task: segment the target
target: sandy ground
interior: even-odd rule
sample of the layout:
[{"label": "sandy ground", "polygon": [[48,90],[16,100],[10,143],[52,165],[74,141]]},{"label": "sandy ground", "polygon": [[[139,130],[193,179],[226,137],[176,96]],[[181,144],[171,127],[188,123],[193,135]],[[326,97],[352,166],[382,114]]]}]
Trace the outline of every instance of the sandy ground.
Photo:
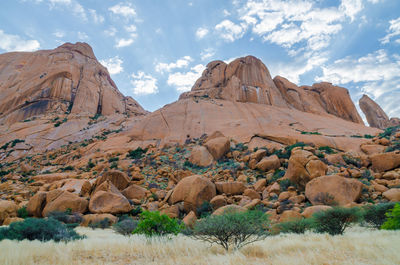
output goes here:
[{"label": "sandy ground", "polygon": [[219,246],[213,246],[181,235],[171,239],[157,239],[149,240],[141,236],[124,237],[115,233],[111,229],[101,230],[93,230],[86,228],[77,228],[78,233],[87,235],[87,239],[66,243],[62,243],[31,241],[23,241],[19,242],[7,240],[0,242],[0,265],[57,264],[177,264],[215,265],[224,264],[286,264],[322,264],[326,265],[337,264],[400,264],[400,231],[378,231],[355,227],[346,232],[344,236],[332,236],[321,234],[307,233],[303,235],[288,234],[284,235],[272,236],[265,240],[250,245],[240,250],[227,253]]}]

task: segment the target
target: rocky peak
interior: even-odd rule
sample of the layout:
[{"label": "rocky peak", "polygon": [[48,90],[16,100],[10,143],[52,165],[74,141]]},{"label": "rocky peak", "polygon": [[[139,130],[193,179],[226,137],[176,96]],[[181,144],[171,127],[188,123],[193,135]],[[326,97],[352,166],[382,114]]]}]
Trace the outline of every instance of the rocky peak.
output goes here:
[{"label": "rocky peak", "polygon": [[400,125],[400,119],[396,118],[393,118],[389,119],[389,117],[379,105],[369,97],[367,95],[363,95],[361,99],[359,101],[359,105],[362,111],[363,111],[370,126],[375,128],[384,129],[391,126],[395,126]]},{"label": "rocky peak", "polygon": [[235,60],[228,64],[222,61],[214,61],[208,64],[202,75],[196,82],[191,91],[181,94],[180,99],[195,97],[206,97],[218,99],[222,99],[237,102],[247,102],[270,105],[285,108],[293,108],[301,111],[319,114],[321,115],[330,114],[352,122],[364,124],[354,105],[350,97],[347,89],[324,82],[300,87],[283,77],[278,76],[272,79],[268,69],[261,60],[253,56],[246,56]]},{"label": "rocky peak", "polygon": [[79,42],[75,44],[66,43],[53,50],[42,50],[34,52],[13,52],[0,55],[0,123],[8,124],[38,115],[53,113],[59,114],[67,113],[83,115],[93,115],[97,114],[108,115],[116,113],[127,113],[135,115],[145,114],[146,112],[138,103],[131,98],[126,98],[120,93],[105,67],[98,62],[89,44]]}]

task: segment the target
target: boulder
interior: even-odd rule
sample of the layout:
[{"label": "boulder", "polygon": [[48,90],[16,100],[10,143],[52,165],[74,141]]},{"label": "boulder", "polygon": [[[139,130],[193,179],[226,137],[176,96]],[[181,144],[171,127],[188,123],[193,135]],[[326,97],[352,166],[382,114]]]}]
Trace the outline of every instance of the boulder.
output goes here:
[{"label": "boulder", "polygon": [[146,198],[146,196],[147,190],[139,185],[132,184],[121,192],[127,199],[134,200],[132,199],[141,200]]},{"label": "boulder", "polygon": [[47,192],[40,191],[35,194],[35,195],[31,197],[27,205],[27,211],[30,216],[37,217],[42,217],[42,213],[44,208],[46,204],[46,200]]},{"label": "boulder", "polygon": [[385,129],[385,128],[390,126],[389,118],[387,115],[379,105],[374,101],[366,95],[364,95],[360,98],[359,103],[359,105],[361,109],[364,113],[368,122],[369,126],[381,129]]},{"label": "boulder", "polygon": [[129,178],[125,173],[118,170],[111,170],[103,173],[97,178],[96,182],[96,186],[99,186],[104,182],[108,180],[119,190],[123,190],[129,186],[130,182]]},{"label": "boulder", "polygon": [[91,213],[107,213],[114,214],[125,213],[129,212],[132,208],[127,198],[121,194],[121,192],[115,187],[111,181],[107,180],[97,187],[95,193],[91,197],[89,204],[89,209]]},{"label": "boulder", "polygon": [[215,196],[215,197],[211,199],[210,204],[211,204],[213,209],[215,210],[226,205],[227,203],[227,202],[224,196],[222,195],[219,195]]},{"label": "boulder", "polygon": [[91,190],[91,184],[88,180],[82,179],[70,179],[72,180],[67,180],[64,184],[60,189],[74,193],[84,197],[89,196],[89,194]]},{"label": "boulder", "polygon": [[365,144],[360,146],[361,149],[365,154],[370,155],[382,153],[385,151],[386,147],[382,145],[372,144]]},{"label": "boulder", "polygon": [[230,142],[228,138],[224,137],[217,137],[206,142],[205,145],[206,146],[208,150],[214,158],[216,160],[218,160],[224,156],[230,149]]},{"label": "boulder", "polygon": [[243,193],[246,188],[243,182],[235,181],[231,182],[216,182],[215,185],[218,192],[218,193],[222,194],[235,195],[239,195]]},{"label": "boulder", "polygon": [[[44,208],[42,213],[44,217],[47,217],[50,213],[55,211],[64,212],[68,209],[71,209],[72,212],[83,213],[87,212],[88,205],[88,201],[84,198],[80,197],[76,194],[65,191],[58,192],[60,191],[56,190],[49,192],[47,196],[46,202],[46,206]],[[57,195],[53,197],[52,194],[57,192]],[[51,200],[48,199],[51,198]]]},{"label": "boulder", "polygon": [[210,153],[206,147],[202,146],[197,146],[192,149],[190,157],[189,156],[189,161],[193,164],[198,166],[205,167],[210,166],[214,161],[213,157]]},{"label": "boulder", "polygon": [[178,205],[174,205],[165,208],[159,211],[163,214],[165,214],[171,218],[178,218],[179,216],[180,211],[179,210],[179,206]]},{"label": "boulder", "polygon": [[261,178],[263,179],[259,179],[253,186],[256,191],[260,192],[266,187],[267,181],[265,178]]},{"label": "boulder", "polygon": [[180,180],[174,189],[172,194],[169,199],[170,203],[174,204],[183,201],[184,203],[184,208],[185,212],[195,211],[196,213],[198,207],[205,201],[210,201],[216,194],[216,189],[214,184],[208,179],[202,176],[198,175],[193,175]]},{"label": "boulder", "polygon": [[376,172],[384,172],[396,168],[400,167],[400,153],[398,152],[389,152],[385,153],[377,154],[369,156],[370,159],[372,164],[372,169]]},{"label": "boulder", "polygon": [[24,219],[23,218],[15,217],[8,217],[4,220],[3,225],[10,225],[11,223],[24,221]]},{"label": "boulder", "polygon": [[252,189],[245,189],[245,191],[243,193],[244,196],[247,196],[251,198],[252,199],[261,199],[261,198],[260,194],[256,191]]},{"label": "boulder", "polygon": [[193,228],[197,220],[197,218],[195,212],[191,211],[182,219],[184,220],[182,220],[186,227],[188,227]]},{"label": "boulder", "polygon": [[247,211],[247,209],[241,206],[235,205],[231,204],[233,205],[227,205],[219,208],[213,212],[213,215],[222,215],[226,213],[230,213],[243,212]]},{"label": "boulder", "polygon": [[400,202],[400,188],[392,188],[384,192],[383,193],[382,195],[387,199],[393,202]]},{"label": "boulder", "polygon": [[286,178],[297,185],[301,188],[304,188],[307,183],[312,179],[326,174],[327,169],[327,165],[326,165],[310,152],[305,150],[299,149],[294,149],[289,159],[288,168],[285,174],[284,178]]},{"label": "boulder", "polygon": [[275,170],[279,168],[280,166],[280,162],[279,158],[275,155],[271,155],[273,156],[265,157],[261,160],[261,161],[256,164],[256,168],[262,171],[266,171],[265,172],[272,170]]},{"label": "boulder", "polygon": [[320,211],[324,211],[327,210],[332,209],[332,207],[327,205],[314,205],[316,206],[312,206],[305,208],[301,215],[306,218],[310,218],[313,214]]},{"label": "boulder", "polygon": [[109,221],[109,225],[115,224],[116,223],[118,219],[116,216],[109,214],[88,214],[83,216],[83,219],[80,225],[83,226],[87,227],[88,226],[91,224],[98,223],[104,220],[104,219],[108,219]]},{"label": "boulder", "polygon": [[285,210],[280,216],[279,220],[280,222],[284,222],[298,219],[302,219],[303,217],[299,212],[292,210]]},{"label": "boulder", "polygon": [[361,195],[363,184],[359,181],[355,179],[351,179],[342,177],[337,175],[331,175],[329,176],[324,176],[316,178],[307,183],[305,190],[305,194],[308,200],[314,205],[322,205],[337,204],[342,206],[347,204],[352,203],[359,199]]},{"label": "boulder", "polygon": [[10,201],[4,200],[0,200],[0,225],[2,225],[4,221],[8,218],[17,217],[17,212],[18,208],[14,201]]}]

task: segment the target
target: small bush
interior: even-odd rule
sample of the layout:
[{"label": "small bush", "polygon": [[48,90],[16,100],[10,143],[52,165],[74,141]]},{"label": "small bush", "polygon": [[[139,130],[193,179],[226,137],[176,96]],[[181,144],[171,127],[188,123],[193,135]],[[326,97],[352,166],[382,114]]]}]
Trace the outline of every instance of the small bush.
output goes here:
[{"label": "small bush", "polygon": [[390,230],[396,230],[400,229],[400,204],[396,204],[393,209],[388,210],[386,214],[387,218],[387,219],[383,224],[381,227],[381,229]]},{"label": "small bush", "polygon": [[134,150],[130,150],[128,153],[127,157],[128,157],[132,159],[138,159],[142,158],[143,155],[147,152],[147,148],[145,149],[140,148],[142,147],[138,147],[138,148]]},{"label": "small bush", "polygon": [[381,204],[372,205],[368,205],[364,207],[363,208],[362,217],[363,215],[364,223],[374,228],[379,229],[387,219],[386,212],[394,207],[395,203],[379,203]]},{"label": "small bush", "polygon": [[82,222],[83,220],[82,216],[77,213],[72,213],[70,209],[68,209],[64,212],[58,211],[49,212],[48,217],[50,217],[66,224],[78,224]]},{"label": "small bush", "polygon": [[353,223],[358,222],[361,218],[359,209],[355,208],[334,207],[334,208],[324,211],[317,212],[314,214],[312,219],[314,224],[314,230],[319,233],[329,233],[330,235],[334,235],[343,234],[346,228],[350,226]]},{"label": "small bush", "polygon": [[286,191],[290,186],[296,186],[296,184],[292,182],[288,179],[284,179],[280,181],[279,184],[282,191]]},{"label": "small bush", "polygon": [[203,218],[209,216],[213,211],[212,205],[208,201],[204,201],[197,209],[197,213],[200,218]]},{"label": "small bush", "polygon": [[27,209],[25,206],[17,210],[17,216],[24,219],[28,217],[29,216],[28,213]]},{"label": "small bush", "polygon": [[280,233],[292,233],[301,234],[305,232],[307,230],[311,229],[313,224],[312,219],[308,218],[309,219],[300,219],[292,220],[284,222],[277,224],[277,227]]},{"label": "small bush", "polygon": [[331,147],[327,146],[322,146],[318,148],[318,150],[323,151],[327,154],[332,154],[336,153]]},{"label": "small bush", "polygon": [[131,235],[133,231],[137,228],[138,224],[138,221],[133,219],[129,217],[130,218],[126,218],[119,222],[113,225],[112,228],[114,231],[118,233],[126,236]]},{"label": "small bush", "polygon": [[327,192],[320,192],[318,193],[317,193],[314,200],[319,204],[333,206],[339,205],[338,204],[335,200],[334,196]]},{"label": "small bush", "polygon": [[211,215],[196,223],[193,233],[193,237],[200,240],[221,245],[226,251],[231,247],[238,249],[246,245],[266,238],[269,234],[268,227],[269,229],[269,220],[267,215],[259,211],[249,211],[237,213],[233,212],[228,212],[222,215]]},{"label": "small bush", "polygon": [[110,227],[111,225],[110,220],[108,218],[104,218],[104,219],[98,222],[92,223],[88,225],[90,228],[95,229],[105,229]]},{"label": "small bush", "polygon": [[23,221],[11,223],[9,227],[5,228],[0,228],[0,241],[5,239],[16,240],[20,241],[25,239],[29,240],[33,240],[48,241],[53,240],[57,242],[62,241],[67,241],[79,239],[82,239],[83,237],[77,234],[73,229],[69,228],[64,224],[52,218],[40,219],[32,218],[28,218]]},{"label": "small bush", "polygon": [[133,232],[135,234],[143,234],[149,237],[154,236],[176,235],[185,227],[175,219],[170,218],[165,214],[161,214],[157,211],[152,212],[148,211],[143,211],[140,215],[140,221],[137,227]]}]

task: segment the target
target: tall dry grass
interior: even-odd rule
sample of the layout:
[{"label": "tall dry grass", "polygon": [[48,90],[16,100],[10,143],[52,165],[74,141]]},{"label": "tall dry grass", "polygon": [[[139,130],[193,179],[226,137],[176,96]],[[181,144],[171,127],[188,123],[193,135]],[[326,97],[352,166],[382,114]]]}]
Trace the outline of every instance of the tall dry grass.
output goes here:
[{"label": "tall dry grass", "polygon": [[179,236],[170,240],[149,240],[141,236],[126,237],[116,234],[111,230],[93,230],[82,228],[77,228],[79,233],[87,235],[87,239],[66,243],[61,243],[32,241],[11,241],[7,240],[0,242],[0,265],[56,264],[172,264],[194,264],[198,265],[221,264],[286,264],[324,264],[328,265],[339,264],[400,264],[400,232],[394,231],[379,231],[354,228],[342,236],[331,236],[323,234],[308,233],[303,235],[296,235],[292,234],[273,236],[263,241],[248,246],[240,250],[227,253],[220,247],[214,246],[183,236]]}]

